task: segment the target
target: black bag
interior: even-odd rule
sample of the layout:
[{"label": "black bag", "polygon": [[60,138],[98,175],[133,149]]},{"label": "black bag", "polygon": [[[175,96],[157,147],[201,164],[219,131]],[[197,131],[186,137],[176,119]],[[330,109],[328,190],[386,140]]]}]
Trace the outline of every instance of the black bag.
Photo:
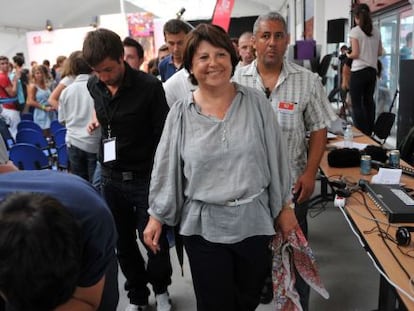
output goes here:
[{"label": "black bag", "polygon": [[380,114],[375,122],[373,130],[373,134],[383,141],[384,142],[379,142],[380,144],[384,144],[386,139],[389,136],[396,117],[394,113],[391,112],[393,108],[398,92],[398,90],[396,90],[390,107],[388,112],[383,112]]},{"label": "black bag", "polygon": [[362,150],[361,154],[363,154],[370,155],[372,160],[379,161],[379,162],[384,163],[386,162],[388,158],[387,154],[387,150],[381,147],[382,146],[369,145],[364,149]]},{"label": "black bag", "polygon": [[351,167],[358,167],[360,164],[360,153],[358,149],[354,148],[343,148],[339,149],[336,149],[331,151],[328,155],[328,162],[329,166],[334,167],[342,168]]}]

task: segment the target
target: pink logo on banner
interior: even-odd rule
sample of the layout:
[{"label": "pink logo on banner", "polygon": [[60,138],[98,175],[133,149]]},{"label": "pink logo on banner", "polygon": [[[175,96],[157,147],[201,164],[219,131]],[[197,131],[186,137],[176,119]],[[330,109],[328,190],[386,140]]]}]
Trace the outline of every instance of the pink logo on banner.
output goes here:
[{"label": "pink logo on banner", "polygon": [[41,37],[40,35],[38,36],[33,36],[33,43],[36,44],[41,44],[42,40],[41,41]]}]

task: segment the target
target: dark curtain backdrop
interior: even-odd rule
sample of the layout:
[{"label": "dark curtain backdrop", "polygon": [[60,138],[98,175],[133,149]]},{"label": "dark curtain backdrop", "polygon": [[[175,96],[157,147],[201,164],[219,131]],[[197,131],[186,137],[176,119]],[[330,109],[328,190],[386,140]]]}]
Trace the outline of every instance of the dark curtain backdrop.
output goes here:
[{"label": "dark curtain backdrop", "polygon": [[[229,33],[230,37],[238,37],[244,32],[253,30],[253,25],[258,16],[247,16],[249,17],[231,18],[228,34]],[[202,20],[190,21],[188,22],[194,26],[196,26],[201,23],[211,23],[211,19],[207,20]]]}]

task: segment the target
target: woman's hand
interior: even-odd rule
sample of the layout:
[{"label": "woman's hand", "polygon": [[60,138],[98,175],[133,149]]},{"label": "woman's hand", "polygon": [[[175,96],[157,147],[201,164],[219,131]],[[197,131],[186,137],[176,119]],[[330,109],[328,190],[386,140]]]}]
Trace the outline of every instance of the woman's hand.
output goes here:
[{"label": "woman's hand", "polygon": [[162,231],[162,223],[156,219],[151,216],[150,216],[146,227],[143,234],[145,243],[154,253],[155,254],[160,250],[159,241],[160,236]]},{"label": "woman's hand", "polygon": [[284,239],[287,239],[289,232],[296,228],[298,226],[298,222],[297,220],[293,209],[289,207],[290,203],[287,206],[283,207],[275,221],[275,227],[279,227],[281,231]]}]

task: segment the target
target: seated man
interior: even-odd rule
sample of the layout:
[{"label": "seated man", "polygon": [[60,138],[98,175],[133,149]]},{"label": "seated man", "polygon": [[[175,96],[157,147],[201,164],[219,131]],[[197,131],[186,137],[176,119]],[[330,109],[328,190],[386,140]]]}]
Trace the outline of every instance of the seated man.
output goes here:
[{"label": "seated man", "polygon": [[[46,170],[38,171],[17,171],[10,161],[4,160],[0,162],[0,296],[6,300],[6,309],[15,311],[30,310],[96,310],[115,311],[118,303],[117,266],[115,253],[116,233],[112,216],[105,202],[91,185],[79,177],[65,173]],[[0,297],[0,310],[4,308]]]}]

